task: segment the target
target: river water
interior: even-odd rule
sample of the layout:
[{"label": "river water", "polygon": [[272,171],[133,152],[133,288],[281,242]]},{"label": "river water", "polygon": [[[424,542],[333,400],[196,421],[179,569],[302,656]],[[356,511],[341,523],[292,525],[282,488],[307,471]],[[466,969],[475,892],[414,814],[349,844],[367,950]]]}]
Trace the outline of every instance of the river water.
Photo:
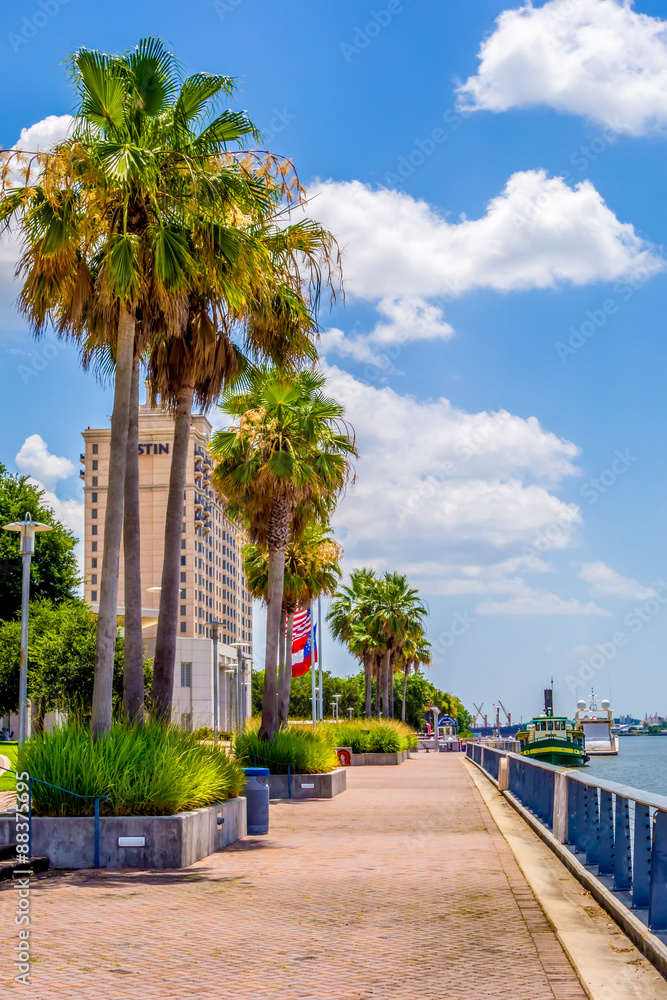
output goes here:
[{"label": "river water", "polygon": [[588,766],[582,769],[582,774],[588,774],[611,781],[617,782],[647,791],[667,795],[667,736],[655,736],[619,737],[619,756],[601,757],[591,757]]}]

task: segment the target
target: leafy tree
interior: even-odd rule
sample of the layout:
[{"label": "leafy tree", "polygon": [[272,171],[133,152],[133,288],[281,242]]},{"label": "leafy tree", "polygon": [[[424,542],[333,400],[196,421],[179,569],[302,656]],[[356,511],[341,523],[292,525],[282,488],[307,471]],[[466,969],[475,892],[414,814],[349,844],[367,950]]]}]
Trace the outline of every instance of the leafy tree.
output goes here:
[{"label": "leafy tree", "polygon": [[0,619],[10,620],[21,608],[22,570],[19,533],[1,531],[3,525],[24,519],[26,512],[30,513],[33,519],[52,526],[53,531],[38,534],[31,566],[31,597],[44,598],[57,602],[71,598],[80,580],[74,551],[77,540],[73,533],[57,520],[52,510],[44,500],[44,491],[30,483],[25,476],[9,474],[4,466],[0,465]]},{"label": "leafy tree", "polygon": [[239,384],[223,393],[221,410],[239,423],[214,435],[212,450],[218,462],[212,477],[222,495],[228,498],[227,509],[229,516],[243,515],[250,539],[268,552],[267,621],[265,664],[265,687],[260,736],[272,740],[276,729],[277,671],[279,635],[282,612],[286,551],[290,540],[301,537],[307,521],[306,510],[325,521],[335,501],[350,477],[350,458],[356,454],[355,442],[343,420],[344,408],[334,400],[324,395],[326,376],[309,368],[293,374],[274,368],[255,368],[250,371]]},{"label": "leafy tree", "polygon": [[[96,617],[88,605],[82,600],[67,600],[57,603],[47,599],[32,601],[30,609],[30,635],[28,681],[28,695],[33,705],[34,719],[38,729],[46,712],[57,710],[84,716],[90,713],[92,702],[96,645]],[[18,701],[20,646],[20,617],[0,623],[0,715],[17,711]],[[113,693],[116,713],[121,713],[123,692],[123,635],[118,629],[115,644]]]}]

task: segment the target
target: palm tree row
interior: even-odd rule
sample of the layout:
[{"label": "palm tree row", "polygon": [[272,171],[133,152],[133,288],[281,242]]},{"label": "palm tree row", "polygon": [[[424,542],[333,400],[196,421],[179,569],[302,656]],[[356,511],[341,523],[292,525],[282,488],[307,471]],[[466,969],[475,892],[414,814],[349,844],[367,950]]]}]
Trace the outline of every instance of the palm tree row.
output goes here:
[{"label": "palm tree row", "polygon": [[[330,233],[309,221],[283,228],[273,224],[281,202],[301,193],[295,173],[272,157],[238,155],[259,133],[245,114],[218,109],[218,102],[234,93],[230,77],[199,74],[181,80],[174,57],[159,40],[148,39],[124,56],[81,50],[72,57],[71,70],[80,98],[72,135],[48,154],[31,156],[23,165],[23,183],[17,185],[11,156],[5,159],[0,221],[18,226],[23,242],[21,308],[37,335],[50,323],[59,335],[79,343],[84,364],[112,364],[115,378],[102,564],[92,724],[93,736],[103,735],[111,725],[111,688],[116,630],[120,542],[125,526],[126,626],[125,710],[131,718],[141,718],[143,703],[137,454],[138,381],[142,359],[147,365],[151,392],[173,410],[176,422],[165,529],[164,560],[152,698],[157,717],[169,720],[173,688],[183,495],[192,408],[208,409],[234,377],[252,361],[292,366],[314,358],[315,314],[323,284],[333,288],[337,251]],[[296,507],[311,502],[322,509],[346,477],[333,463],[328,471],[317,468],[323,487],[301,470],[275,506],[263,536],[255,527],[262,518],[250,515],[251,536],[268,540],[272,560],[268,601],[275,601],[285,537],[299,535]],[[278,463],[290,455],[279,445]]]},{"label": "palm tree row", "polygon": [[[405,721],[405,705],[408,676],[412,670],[418,671],[420,665],[431,665],[430,646],[426,638],[425,625],[427,610],[415,589],[410,587],[405,575],[387,572],[379,576],[371,569],[352,570],[349,585],[343,587],[331,603],[327,619],[333,635],[362,663],[365,680],[365,715],[370,718],[373,714],[387,718],[394,716],[394,676],[398,667],[403,669],[403,687],[402,720]],[[372,703],[372,688],[374,677],[376,694],[375,708]]]}]

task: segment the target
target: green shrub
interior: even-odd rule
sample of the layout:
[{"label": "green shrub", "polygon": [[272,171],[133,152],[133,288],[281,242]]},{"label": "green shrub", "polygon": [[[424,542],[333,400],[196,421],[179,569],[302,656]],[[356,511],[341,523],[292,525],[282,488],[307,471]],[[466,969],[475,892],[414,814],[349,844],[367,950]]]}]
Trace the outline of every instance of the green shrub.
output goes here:
[{"label": "green shrub", "polygon": [[338,747],[351,747],[353,753],[398,753],[417,746],[417,735],[410,727],[398,720],[386,719],[365,719],[359,720],[342,721],[325,727],[326,737],[330,745]]},{"label": "green shrub", "polygon": [[[241,767],[227,756],[222,748],[198,743],[193,734],[174,726],[166,727],[150,721],[140,728],[117,722],[106,737],[92,743],[88,730],[75,722],[69,722],[42,735],[33,737],[19,748],[17,770],[61,788],[87,796],[106,795],[110,801],[102,806],[102,811],[116,815],[168,815],[223,801],[240,794],[245,781]],[[93,799],[80,799],[34,781],[32,785],[32,809],[36,815],[91,815],[94,809]]]},{"label": "green shrub", "polygon": [[268,767],[271,774],[286,774],[289,765],[293,773],[328,773],[339,765],[333,747],[321,733],[322,727],[290,726],[287,730],[277,732],[273,741],[267,741],[259,739],[258,724],[254,722],[246,732],[237,734],[235,741],[236,759],[245,767],[253,766]]}]

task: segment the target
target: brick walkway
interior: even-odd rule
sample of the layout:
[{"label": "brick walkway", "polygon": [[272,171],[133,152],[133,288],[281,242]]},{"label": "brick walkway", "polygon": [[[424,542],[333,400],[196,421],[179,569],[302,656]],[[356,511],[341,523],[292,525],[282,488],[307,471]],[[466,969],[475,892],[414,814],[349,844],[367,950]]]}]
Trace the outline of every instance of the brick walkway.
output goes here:
[{"label": "brick walkway", "polygon": [[[48,875],[33,880],[32,907],[33,961],[29,994],[42,1000],[77,997],[87,1000],[185,1000],[275,1000],[370,998],[468,1000],[583,1000],[584,993],[518,867],[457,756],[420,754],[399,767],[349,769],[347,793],[331,801],[282,802],[272,807],[270,836],[248,839],[183,872],[86,872]],[[0,890],[0,913],[4,942],[0,987],[13,993],[26,988],[12,983],[10,962],[16,889]]]}]

